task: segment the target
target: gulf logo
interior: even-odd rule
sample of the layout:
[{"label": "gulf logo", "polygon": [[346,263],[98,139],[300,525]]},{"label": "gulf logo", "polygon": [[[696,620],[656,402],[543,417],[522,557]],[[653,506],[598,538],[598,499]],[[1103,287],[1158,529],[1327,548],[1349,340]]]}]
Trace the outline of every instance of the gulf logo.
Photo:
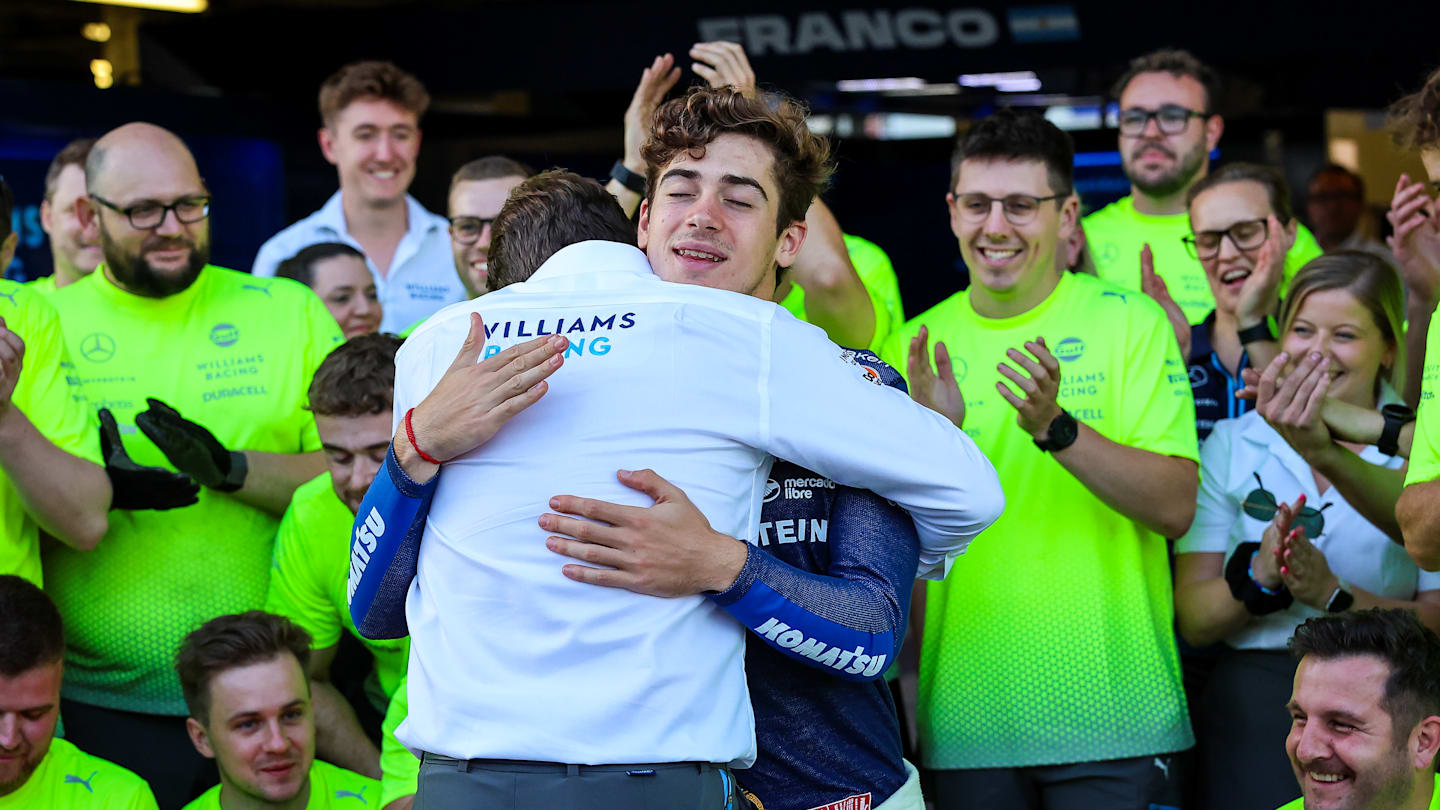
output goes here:
[{"label": "gulf logo", "polygon": [[234,344],[238,341],[239,331],[236,327],[228,323],[219,323],[214,326],[210,333],[210,338],[215,345],[223,347],[227,347]]},{"label": "gulf logo", "polygon": [[1085,350],[1085,345],[1082,339],[1075,337],[1070,337],[1060,341],[1055,350],[1054,354],[1060,361],[1071,362],[1080,358],[1083,354]]}]

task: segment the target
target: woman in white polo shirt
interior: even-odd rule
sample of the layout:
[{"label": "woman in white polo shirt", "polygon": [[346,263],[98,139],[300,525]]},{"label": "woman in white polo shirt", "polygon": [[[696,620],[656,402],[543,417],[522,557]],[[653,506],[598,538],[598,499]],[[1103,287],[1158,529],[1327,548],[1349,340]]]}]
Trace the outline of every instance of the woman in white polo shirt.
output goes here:
[{"label": "woman in white polo shirt", "polygon": [[[1207,792],[1204,808],[1275,807],[1300,794],[1283,744],[1291,722],[1286,710],[1295,666],[1285,647],[1294,629],[1308,617],[1355,608],[1404,607],[1416,610],[1427,625],[1440,630],[1440,574],[1421,572],[1397,540],[1393,505],[1403,486],[1403,459],[1371,446],[1335,442],[1319,417],[1319,401],[1324,395],[1369,409],[1398,400],[1396,375],[1403,366],[1403,289],[1394,268],[1369,254],[1342,252],[1314,259],[1297,273],[1281,312],[1280,356],[1267,374],[1300,372],[1273,392],[1267,381],[1261,407],[1236,419],[1219,421],[1202,450],[1201,481],[1195,520],[1189,532],[1177,542],[1175,606],[1181,634],[1197,647],[1222,640],[1227,647],[1195,709],[1198,760],[1196,776]],[[1329,371],[1305,375],[1306,361]]]}]

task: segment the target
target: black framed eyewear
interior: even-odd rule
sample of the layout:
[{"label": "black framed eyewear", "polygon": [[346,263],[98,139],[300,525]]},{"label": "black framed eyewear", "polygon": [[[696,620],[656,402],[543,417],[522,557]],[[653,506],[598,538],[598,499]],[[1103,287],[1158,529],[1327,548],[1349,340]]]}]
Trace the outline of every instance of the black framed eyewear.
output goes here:
[{"label": "black framed eyewear", "polygon": [[167,205],[156,202],[144,202],[124,208],[95,195],[89,195],[92,199],[101,205],[125,216],[132,227],[138,230],[154,230],[162,225],[168,213],[173,211],[178,222],[185,224],[194,224],[208,218],[211,198],[207,196],[184,198]]},{"label": "black framed eyewear", "polygon": [[1185,130],[1191,118],[1208,118],[1208,113],[1189,109],[1178,105],[1164,105],[1154,111],[1137,107],[1124,109],[1119,113],[1118,124],[1121,135],[1138,136],[1143,134],[1150,120],[1154,119],[1161,134],[1173,135],[1179,134]]},{"label": "black framed eyewear", "polygon": [[449,231],[453,239],[460,244],[469,245],[476,243],[481,236],[486,226],[494,223],[494,218],[484,218],[464,216],[449,217]]},{"label": "black framed eyewear", "polygon": [[1268,237],[1268,219],[1254,219],[1237,222],[1225,230],[1207,231],[1180,238],[1192,259],[1207,260],[1218,256],[1224,238],[1228,237],[1238,250],[1245,251],[1253,250],[1262,246]]},{"label": "black framed eyewear", "polygon": [[[1273,519],[1279,508],[1278,502],[1273,494],[1264,487],[1258,472],[1253,474],[1257,482],[1258,487],[1245,496],[1242,507],[1245,514],[1255,519],[1268,522]],[[1322,511],[1333,505],[1327,502],[1318,509],[1307,506],[1302,508],[1294,518],[1293,525],[1303,529],[1307,538],[1312,539],[1319,537],[1323,532],[1325,523]]]}]

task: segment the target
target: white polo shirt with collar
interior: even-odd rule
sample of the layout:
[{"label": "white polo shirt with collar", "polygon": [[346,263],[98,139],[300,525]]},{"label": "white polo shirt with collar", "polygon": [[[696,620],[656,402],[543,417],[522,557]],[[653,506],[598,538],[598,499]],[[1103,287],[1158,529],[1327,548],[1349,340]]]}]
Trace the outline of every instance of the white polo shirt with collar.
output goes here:
[{"label": "white polo shirt with collar", "polygon": [[[1306,495],[1305,507],[1323,509],[1324,525],[1322,534],[1311,541],[1324,554],[1331,571],[1338,577],[1380,597],[1412,601],[1418,592],[1440,589],[1440,573],[1422,571],[1399,544],[1361,515],[1333,485],[1321,494],[1309,464],[1254,410],[1240,417],[1219,421],[1201,449],[1201,481],[1195,518],[1188,533],[1176,542],[1175,553],[1220,552],[1228,559],[1242,542],[1260,542],[1269,521],[1252,518],[1241,509],[1246,496],[1259,487],[1255,473],[1278,503],[1291,503],[1302,493]],[[1323,612],[1297,601],[1284,611],[1251,618],[1246,625],[1223,641],[1235,649],[1284,650],[1291,635],[1302,622]],[[1400,469],[1405,459],[1385,456],[1372,444],[1359,454],[1364,461],[1390,469]]]},{"label": "white polo shirt with collar", "polygon": [[[467,299],[467,294],[455,269],[446,219],[430,212],[407,193],[408,229],[398,245],[387,274],[383,277],[367,255],[366,262],[374,279],[384,315],[379,331],[398,333],[446,306]],[[327,242],[343,242],[364,254],[363,249],[347,230],[341,198],[342,192],[338,190],[319,210],[279,232],[264,243],[257,254],[252,272],[256,276],[274,276],[280,263],[311,245]]]},{"label": "white polo shirt with collar", "polygon": [[743,664],[744,628],[702,596],[665,599],[573,582],[560,572],[569,560],[549,551],[537,521],[554,495],[569,494],[649,507],[650,498],[617,482],[616,470],[651,468],[684,491],[718,531],[742,539],[755,535],[773,453],[843,484],[870,489],[910,510],[922,541],[921,572],[937,578],[1004,506],[995,470],[966,434],[898,391],[872,382],[824,333],[767,301],[735,293],[662,281],[652,273],[643,252],[615,242],[584,242],[559,250],[527,281],[446,309],[415,330],[396,357],[395,422],[428,393],[450,365],[467,333],[471,311],[481,313],[487,334],[486,356],[540,334],[564,334],[572,343],[545,396],[477,450],[446,464],[430,510],[406,610],[412,641],[408,678],[409,716],[396,734],[408,747],[452,757],[600,764],[702,761],[747,766],[755,757],[754,729]]}]

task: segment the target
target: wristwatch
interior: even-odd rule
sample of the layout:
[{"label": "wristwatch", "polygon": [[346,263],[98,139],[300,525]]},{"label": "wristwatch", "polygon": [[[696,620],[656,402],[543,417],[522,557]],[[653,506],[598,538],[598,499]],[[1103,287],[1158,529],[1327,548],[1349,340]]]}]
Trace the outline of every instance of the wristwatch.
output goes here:
[{"label": "wristwatch", "polygon": [[637,194],[644,195],[646,190],[646,180],[645,176],[632,171],[626,167],[622,161],[617,160],[610,171],[610,177],[627,189]]},{"label": "wristwatch", "polygon": [[1342,580],[1338,580],[1338,585],[1336,589],[1332,594],[1326,605],[1326,612],[1331,613],[1338,613],[1350,609],[1354,602],[1354,596],[1349,592],[1347,583]]},{"label": "wristwatch", "polygon": [[1274,341],[1274,336],[1269,324],[1268,317],[1255,325],[1238,330],[1237,336],[1242,345],[1253,342],[1264,341]]},{"label": "wristwatch", "polygon": [[1048,428],[1048,436],[1044,441],[1034,440],[1035,445],[1044,452],[1055,452],[1065,449],[1075,442],[1078,436],[1078,422],[1066,411],[1062,409],[1060,414],[1053,419]]},{"label": "wristwatch", "polygon": [[1416,420],[1416,412],[1404,404],[1392,403],[1381,407],[1380,412],[1384,420],[1384,426],[1377,444],[1378,449],[1387,456],[1394,456],[1399,453],[1398,440],[1402,427]]}]

